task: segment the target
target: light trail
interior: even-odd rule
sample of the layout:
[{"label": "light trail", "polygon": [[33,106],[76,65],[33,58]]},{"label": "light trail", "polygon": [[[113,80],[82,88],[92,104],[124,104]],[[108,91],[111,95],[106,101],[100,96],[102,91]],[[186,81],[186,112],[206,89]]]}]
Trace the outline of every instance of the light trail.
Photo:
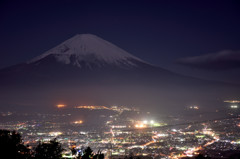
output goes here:
[{"label": "light trail", "polygon": [[156,135],[154,136],[152,136],[152,141],[151,141],[147,143],[142,145],[144,147],[156,142],[156,139],[155,138],[159,137]]}]

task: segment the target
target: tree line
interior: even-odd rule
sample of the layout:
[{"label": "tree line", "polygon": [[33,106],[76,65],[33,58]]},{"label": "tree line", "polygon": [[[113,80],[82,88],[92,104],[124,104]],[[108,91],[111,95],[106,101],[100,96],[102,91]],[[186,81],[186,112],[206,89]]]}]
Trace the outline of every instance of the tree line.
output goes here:
[{"label": "tree line", "polygon": [[[62,154],[64,150],[61,145],[62,144],[58,142],[56,138],[48,142],[43,142],[39,141],[39,142],[35,149],[30,149],[29,145],[24,145],[21,135],[15,131],[4,130],[0,130],[0,158],[7,159],[60,159],[62,158]],[[104,159],[104,154],[102,154],[99,150],[97,154],[93,154],[93,152],[90,147],[88,147],[84,150],[84,154],[78,153],[76,159]],[[73,148],[72,149],[71,148],[72,154],[77,154],[77,150]]]}]

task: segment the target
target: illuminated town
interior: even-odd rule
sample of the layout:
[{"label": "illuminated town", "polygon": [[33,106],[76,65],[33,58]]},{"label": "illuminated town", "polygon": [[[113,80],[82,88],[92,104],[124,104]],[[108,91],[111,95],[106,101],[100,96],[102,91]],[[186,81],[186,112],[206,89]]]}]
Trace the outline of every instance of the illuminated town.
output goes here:
[{"label": "illuminated town", "polygon": [[[15,116],[19,116],[33,119],[21,121],[1,122],[0,129],[17,130],[22,136],[25,144],[29,145],[30,149],[34,149],[39,141],[47,142],[56,137],[65,149],[63,153],[63,158],[74,158],[89,145],[96,153],[99,149],[105,154],[105,158],[123,158],[130,155],[142,157],[161,158],[184,158],[197,156],[199,154],[204,154],[205,156],[219,158],[229,157],[234,152],[240,150],[240,115],[233,115],[230,112],[227,118],[223,118],[210,120],[192,121],[179,116],[172,116],[156,118],[149,112],[143,112],[136,108],[123,106],[77,106],[70,108],[66,105],[56,105],[59,110],[57,114],[20,114],[12,112],[1,112],[1,118],[12,118]],[[94,125],[82,115],[77,115],[77,121],[75,115],[66,112],[73,109],[78,114],[83,111],[89,115],[96,116],[102,123],[93,122],[97,125]],[[199,106],[190,106],[189,110],[199,111]],[[73,155],[70,150],[73,148],[78,149],[77,154]]]},{"label": "illuminated town", "polygon": [[0,116],[0,159],[240,159],[240,26],[240,0],[170,0],[45,0],[32,0],[28,1],[16,0],[0,0],[0,7]]}]

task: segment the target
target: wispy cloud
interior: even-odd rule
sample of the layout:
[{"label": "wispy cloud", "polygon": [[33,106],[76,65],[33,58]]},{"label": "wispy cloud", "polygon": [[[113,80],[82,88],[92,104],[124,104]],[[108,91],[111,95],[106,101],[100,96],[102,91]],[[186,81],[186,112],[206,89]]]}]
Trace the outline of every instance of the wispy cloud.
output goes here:
[{"label": "wispy cloud", "polygon": [[200,56],[188,57],[179,59],[176,61],[179,65],[180,64],[190,67],[203,69],[214,70],[223,70],[240,68],[240,50],[235,51],[229,50],[226,50],[215,53],[213,53]]}]

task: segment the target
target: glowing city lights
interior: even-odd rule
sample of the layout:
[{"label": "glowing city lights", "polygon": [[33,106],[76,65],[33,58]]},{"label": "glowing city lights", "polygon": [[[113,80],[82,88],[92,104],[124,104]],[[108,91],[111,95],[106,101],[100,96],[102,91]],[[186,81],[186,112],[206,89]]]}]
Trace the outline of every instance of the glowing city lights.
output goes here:
[{"label": "glowing city lights", "polygon": [[197,106],[191,106],[188,108],[198,110],[200,108]]},{"label": "glowing city lights", "polygon": [[239,107],[236,105],[231,105],[230,107],[233,109],[237,109]]},{"label": "glowing city lights", "polygon": [[75,121],[74,124],[82,124],[84,122],[81,120],[77,120],[79,121]]},{"label": "glowing city lights", "polygon": [[138,128],[145,128],[147,126],[143,124],[136,124],[135,127]]},{"label": "glowing city lights", "polygon": [[232,103],[232,104],[236,103],[240,103],[240,101],[238,100],[225,100],[224,102],[228,103]]},{"label": "glowing city lights", "polygon": [[63,133],[61,132],[49,132],[50,137],[51,136],[56,136],[54,137],[61,135]]},{"label": "glowing city lights", "polygon": [[135,128],[143,128],[155,126],[160,126],[160,124],[155,122],[154,120],[149,120],[151,121],[145,120],[141,121],[138,121],[136,125],[135,124]]},{"label": "glowing city lights", "polygon": [[111,109],[105,106],[77,106],[74,108],[83,109],[88,109],[92,110],[101,109],[108,109],[106,110]]},{"label": "glowing city lights", "polygon": [[59,104],[58,103],[57,108],[63,108],[67,106],[63,104]]}]

